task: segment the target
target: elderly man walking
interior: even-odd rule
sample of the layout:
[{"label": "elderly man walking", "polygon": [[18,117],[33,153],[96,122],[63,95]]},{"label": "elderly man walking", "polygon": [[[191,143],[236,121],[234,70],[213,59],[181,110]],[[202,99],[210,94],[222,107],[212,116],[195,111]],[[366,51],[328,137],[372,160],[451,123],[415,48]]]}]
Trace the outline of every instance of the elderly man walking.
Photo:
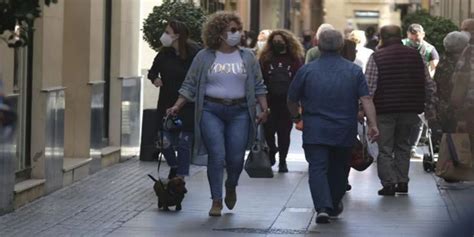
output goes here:
[{"label": "elderly man walking", "polygon": [[[343,46],[343,38],[340,32],[333,30],[325,30],[319,37],[319,49],[321,53],[321,57],[301,68],[297,73],[289,88],[288,97],[288,106],[294,122],[304,121],[303,136],[303,145],[306,159],[309,164],[309,184],[315,208],[317,212],[316,223],[328,223],[330,217],[339,215],[343,210],[341,200],[344,196],[347,180],[346,168],[350,157],[351,149],[355,142],[357,131],[358,100],[361,100],[369,122],[369,135],[373,140],[378,136],[378,130],[376,124],[374,105],[369,95],[367,83],[360,67],[342,57],[338,52]],[[299,114],[298,109],[300,103],[304,108],[303,115]]]},{"label": "elderly man walking", "polygon": [[[418,114],[425,112],[425,94],[428,99],[433,98],[436,86],[434,82],[430,77],[428,70],[417,50],[403,45],[401,39],[401,28],[394,25],[383,26],[380,33],[382,42],[380,49],[373,54],[369,59],[366,71],[370,94],[373,98],[377,113],[377,123],[380,130],[380,137],[378,141],[379,153],[377,166],[380,179],[383,187],[377,194],[385,196],[393,196],[396,192],[407,193],[409,179],[408,174],[410,162],[410,133],[412,128],[419,120]],[[433,110],[434,102],[429,99],[425,115],[429,120],[433,115]]]}]

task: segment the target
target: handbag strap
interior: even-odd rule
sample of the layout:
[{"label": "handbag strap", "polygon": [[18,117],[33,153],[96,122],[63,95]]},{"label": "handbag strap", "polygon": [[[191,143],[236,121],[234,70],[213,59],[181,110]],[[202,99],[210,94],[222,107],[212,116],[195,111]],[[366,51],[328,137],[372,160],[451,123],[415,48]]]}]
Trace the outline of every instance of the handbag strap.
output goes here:
[{"label": "handbag strap", "polygon": [[363,133],[361,138],[362,148],[362,153],[364,160],[365,160],[369,159],[368,155],[368,151],[367,149],[368,145],[366,133],[367,131],[367,125],[365,117],[364,120],[361,124],[362,124],[362,133]]},{"label": "handbag strap", "polygon": [[365,148],[367,146],[367,142],[366,133],[367,124],[364,118],[364,121],[362,123],[363,135],[361,139],[361,141]]},{"label": "handbag strap", "polygon": [[262,130],[262,126],[261,124],[257,124],[256,126],[255,135],[255,142],[258,142],[263,140],[262,137],[261,138],[263,132],[260,130]]}]

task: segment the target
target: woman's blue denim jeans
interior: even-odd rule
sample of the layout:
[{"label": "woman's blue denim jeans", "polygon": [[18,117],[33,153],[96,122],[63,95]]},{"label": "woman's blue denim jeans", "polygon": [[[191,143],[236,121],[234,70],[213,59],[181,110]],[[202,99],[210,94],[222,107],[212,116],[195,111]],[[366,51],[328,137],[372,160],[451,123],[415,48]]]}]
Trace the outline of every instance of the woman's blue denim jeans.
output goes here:
[{"label": "woman's blue denim jeans", "polygon": [[211,196],[213,200],[222,199],[224,168],[225,166],[227,173],[226,187],[234,187],[238,185],[238,181],[243,168],[245,152],[247,147],[250,125],[250,118],[247,105],[246,103],[231,106],[205,101],[204,100],[203,112],[200,125],[203,142],[208,152],[208,162],[207,171],[211,192]]},{"label": "woman's blue denim jeans", "polygon": [[[166,160],[168,165],[172,168],[177,168],[177,176],[188,176],[189,172],[191,153],[193,141],[193,132],[173,132],[163,131],[163,147],[162,152]],[[177,151],[177,156],[175,155]]]}]

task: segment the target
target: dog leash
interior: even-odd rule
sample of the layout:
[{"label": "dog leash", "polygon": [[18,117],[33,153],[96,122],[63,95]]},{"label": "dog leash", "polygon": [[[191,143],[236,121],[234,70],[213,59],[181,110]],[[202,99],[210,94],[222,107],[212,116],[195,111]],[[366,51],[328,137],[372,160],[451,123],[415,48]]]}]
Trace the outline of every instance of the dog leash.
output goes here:
[{"label": "dog leash", "polygon": [[164,132],[162,131],[160,131],[160,137],[159,135],[160,139],[159,143],[160,145],[160,151],[158,155],[158,160],[157,173],[159,179],[159,175],[162,159],[163,155],[164,139]]}]

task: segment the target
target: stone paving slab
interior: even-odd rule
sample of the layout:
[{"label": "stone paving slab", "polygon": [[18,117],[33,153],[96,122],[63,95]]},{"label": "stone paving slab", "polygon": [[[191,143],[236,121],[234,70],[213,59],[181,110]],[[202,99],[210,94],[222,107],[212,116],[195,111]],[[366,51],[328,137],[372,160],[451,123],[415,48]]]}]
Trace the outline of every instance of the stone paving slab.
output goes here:
[{"label": "stone paving slab", "polygon": [[353,185],[353,190],[347,194],[344,202],[346,210],[343,214],[341,219],[329,225],[315,225],[314,220],[314,213],[307,183],[306,164],[302,162],[292,162],[290,166],[291,173],[285,174],[277,174],[274,179],[250,179],[246,174],[242,174],[242,179],[238,189],[239,199],[237,206],[233,211],[224,210],[224,217],[216,218],[207,216],[210,204],[206,177],[204,173],[198,174],[188,181],[188,188],[190,195],[186,197],[181,213],[167,213],[158,211],[155,207],[151,207],[109,235],[112,236],[132,236],[142,233],[147,236],[285,236],[433,236],[439,227],[449,225],[452,220],[447,212],[446,205],[437,188],[432,175],[424,173],[419,162],[413,164],[411,175],[411,194],[393,197],[381,197],[376,195],[379,185],[375,166],[362,173],[353,171],[350,180]]},{"label": "stone paving slab", "polygon": [[[131,160],[103,170],[82,180],[35,201],[21,208],[10,214],[0,217],[0,236],[102,236],[116,229],[151,206],[156,205],[156,198],[151,186],[153,182],[145,175],[149,173],[156,174],[156,162],[141,162],[137,160]],[[194,174],[203,169],[203,167],[192,167],[190,174]],[[162,172],[167,173],[165,164]]]},{"label": "stone paving slab", "polygon": [[[165,212],[157,210],[157,199],[151,187],[153,183],[145,174],[156,173],[156,163],[132,160],[110,167],[69,186],[57,191],[11,213],[0,217],[0,236],[168,236],[289,236],[434,236],[439,229],[451,223],[458,211],[453,209],[457,205],[447,205],[448,195],[452,190],[438,190],[436,180],[432,174],[424,173],[420,162],[412,162],[410,189],[409,195],[390,197],[380,197],[375,194],[380,187],[375,165],[364,172],[351,171],[350,179],[353,189],[344,199],[345,210],[340,219],[329,225],[315,225],[314,220],[314,212],[307,182],[307,164],[301,159],[295,158],[289,164],[290,172],[286,174],[275,173],[274,179],[251,179],[243,172],[238,191],[238,203],[233,211],[224,209],[224,216],[216,218],[207,215],[211,203],[205,167],[192,166],[191,175],[187,180],[188,194],[184,200],[182,212]],[[167,175],[167,168],[164,164],[162,173]]]}]

